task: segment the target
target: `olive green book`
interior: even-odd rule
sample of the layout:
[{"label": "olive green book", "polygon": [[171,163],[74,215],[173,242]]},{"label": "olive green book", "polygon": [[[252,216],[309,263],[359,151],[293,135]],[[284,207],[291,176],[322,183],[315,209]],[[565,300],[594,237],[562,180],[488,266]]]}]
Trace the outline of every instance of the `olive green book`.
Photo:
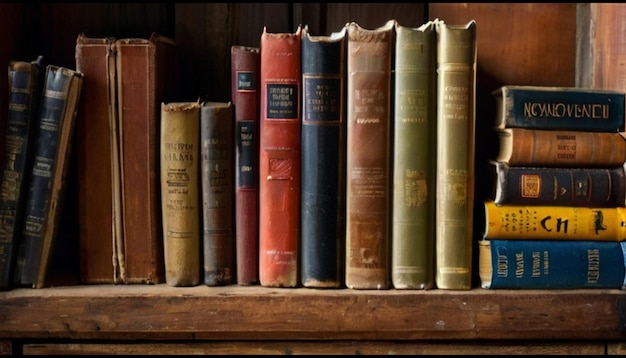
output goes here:
[{"label": "olive green book", "polygon": [[436,25],[437,39],[437,88],[436,203],[436,261],[436,286],[441,289],[470,289],[472,285],[472,252],[475,161],[474,157],[476,69],[476,24],[473,20],[465,25],[448,25],[438,20]]},{"label": "olive green book", "polygon": [[434,240],[435,165],[436,85],[435,63],[436,57],[436,35],[434,22],[430,21],[417,28],[407,27],[396,23],[395,28],[396,35],[395,58],[394,126],[393,169],[391,272],[393,286],[397,289],[425,289],[432,288],[434,284]]}]

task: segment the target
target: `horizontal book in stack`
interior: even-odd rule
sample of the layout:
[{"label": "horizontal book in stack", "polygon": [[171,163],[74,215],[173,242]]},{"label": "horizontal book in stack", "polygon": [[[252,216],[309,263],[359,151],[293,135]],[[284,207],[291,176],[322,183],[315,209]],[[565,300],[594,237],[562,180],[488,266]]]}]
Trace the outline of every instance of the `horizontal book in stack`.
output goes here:
[{"label": "horizontal book in stack", "polygon": [[496,129],[499,140],[499,150],[491,162],[493,191],[491,197],[484,202],[484,234],[479,243],[479,273],[482,287],[489,289],[540,289],[623,288],[625,275],[626,225],[626,183],[625,179],[626,143],[624,136],[624,92],[573,87],[504,86],[493,92],[497,102]]}]

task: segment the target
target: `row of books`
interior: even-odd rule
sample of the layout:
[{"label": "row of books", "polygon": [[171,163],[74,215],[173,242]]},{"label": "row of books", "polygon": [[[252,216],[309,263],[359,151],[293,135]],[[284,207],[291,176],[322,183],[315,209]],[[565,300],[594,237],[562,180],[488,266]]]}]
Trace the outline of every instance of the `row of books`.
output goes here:
[{"label": "row of books", "polygon": [[7,156],[2,175],[0,202],[0,289],[5,290],[18,286],[43,287],[52,256],[51,249],[58,233],[62,209],[65,200],[66,182],[78,108],[81,97],[84,77],[80,72],[67,68],[45,64],[41,56],[31,62],[15,60],[8,64],[9,101],[5,142]]},{"label": "row of books", "polygon": [[[471,288],[475,69],[475,22],[451,27],[439,19],[411,29],[392,20],[372,31],[351,22],[331,36],[312,36],[307,27],[299,26],[295,33],[261,33],[260,48],[234,46],[231,53],[233,135],[204,137],[202,119],[209,102],[169,100],[162,87],[175,88],[176,80],[158,57],[169,50],[156,34],[149,40],[92,39],[79,35],[76,48],[77,69],[86,74],[85,110],[79,118],[79,183],[81,280],[85,283],[168,283],[175,286],[195,285],[203,279],[206,285],[238,284],[277,287],[346,287],[358,289],[384,289]],[[182,167],[184,158],[197,158],[196,164],[225,155],[229,148],[234,150],[234,176],[221,163],[199,168],[199,175]],[[192,177],[220,186],[208,189],[212,196],[204,198],[201,182],[195,195],[182,181]],[[181,136],[183,123],[199,136],[200,144],[187,144]],[[435,238],[441,238],[438,247],[450,247],[451,255],[435,255]],[[200,231],[195,235],[180,228],[185,223]],[[235,195],[231,210],[224,195]],[[435,163],[445,175],[438,178]],[[225,184],[234,178],[234,190]],[[182,112],[193,118],[183,122]],[[182,213],[192,207],[196,214]],[[219,226],[207,227],[210,220]]]},{"label": "row of books", "polygon": [[498,155],[491,161],[493,190],[490,198],[484,202],[484,237],[479,242],[479,273],[482,288],[541,289],[624,288],[626,275],[626,141],[624,137],[624,92],[583,88],[504,86],[494,93],[498,103],[496,131],[501,139]]}]

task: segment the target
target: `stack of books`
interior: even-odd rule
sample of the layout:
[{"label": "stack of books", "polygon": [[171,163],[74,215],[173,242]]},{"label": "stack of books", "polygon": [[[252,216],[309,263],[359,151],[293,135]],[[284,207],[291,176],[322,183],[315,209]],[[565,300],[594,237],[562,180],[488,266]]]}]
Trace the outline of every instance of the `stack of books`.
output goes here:
[{"label": "stack of books", "polygon": [[504,86],[493,92],[497,102],[496,130],[499,140],[499,151],[490,163],[493,173],[493,189],[491,198],[484,202],[484,236],[479,242],[479,274],[482,288],[532,289],[619,288],[624,287],[626,238],[625,176],[626,144],[624,136],[624,92],[581,88],[518,86]]}]

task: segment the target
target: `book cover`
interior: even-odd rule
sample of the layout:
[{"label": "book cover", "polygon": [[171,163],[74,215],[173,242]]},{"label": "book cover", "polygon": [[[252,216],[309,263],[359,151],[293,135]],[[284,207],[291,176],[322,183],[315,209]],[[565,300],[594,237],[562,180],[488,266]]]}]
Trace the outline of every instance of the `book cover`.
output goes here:
[{"label": "book cover", "polygon": [[302,100],[303,106],[302,129],[302,166],[301,241],[301,282],[304,287],[317,288],[337,288],[343,284],[343,252],[345,232],[344,219],[345,209],[343,197],[345,184],[345,28],[331,36],[312,35],[306,26],[303,30],[302,45]]},{"label": "book cover", "polygon": [[615,90],[572,87],[525,86],[505,85],[492,92],[496,102],[496,128],[521,128],[555,130],[573,130],[599,132],[623,132],[625,125],[625,96],[624,92]]},{"label": "book cover", "polygon": [[7,290],[13,287],[15,272],[21,273],[22,269],[16,270],[17,260],[23,227],[25,206],[28,187],[33,160],[33,133],[38,120],[39,106],[44,80],[45,70],[43,59],[40,55],[36,60],[31,62],[15,60],[10,61],[8,67],[8,110],[4,142],[6,158],[5,159],[0,190],[0,290]]},{"label": "book cover", "polygon": [[271,33],[264,27],[260,42],[260,78],[261,82],[260,103],[259,221],[259,279],[261,285],[271,287],[296,287],[299,283],[298,275],[300,230],[301,166],[301,37],[302,29],[299,25],[294,33]]},{"label": "book cover", "polygon": [[234,160],[235,142],[233,107],[231,102],[203,102],[200,108],[200,182],[202,202],[202,231],[204,284],[208,286],[219,286],[234,283],[235,266],[235,255],[234,188]]},{"label": "book cover", "polygon": [[251,285],[258,284],[258,259],[259,255],[258,240],[258,181],[259,170],[258,166],[259,146],[259,85],[260,55],[258,47],[238,46],[231,46],[231,97],[236,125],[235,130],[235,206],[236,216],[235,220],[236,282],[240,285]]},{"label": "book cover", "polygon": [[591,240],[569,241],[559,241],[543,239],[539,240],[514,240],[495,239],[479,241],[479,274],[482,288],[489,289],[582,289],[592,288],[623,289],[626,282],[626,242],[607,242]]},{"label": "book cover", "polygon": [[200,104],[196,102],[174,102],[170,103],[161,103],[159,149],[160,147],[160,177],[162,205],[162,226],[164,250],[165,281],[168,285],[180,287],[195,286],[200,283],[201,271],[201,224],[200,219],[202,215],[200,185]]},{"label": "book cover", "polygon": [[626,240],[626,207],[586,207],[564,206],[530,205],[497,205],[491,200],[484,200],[484,217],[483,238],[490,239],[533,239],[576,240],[619,241]]},{"label": "book cover", "polygon": [[472,285],[473,209],[474,205],[475,143],[476,41],[476,22],[471,21],[465,25],[448,25],[441,21],[436,22],[437,41],[437,78],[436,193],[436,241],[435,278],[437,287],[441,289],[470,289]]},{"label": "book cover", "polygon": [[163,282],[164,278],[163,238],[161,216],[161,202],[159,184],[159,126],[160,104],[164,102],[173,102],[178,90],[178,59],[176,43],[170,38],[154,33],[148,38],[129,38],[116,40],[116,75],[117,75],[119,151],[120,192],[115,199],[122,203],[115,208],[122,208],[123,241],[117,246],[121,280],[125,283],[133,284],[140,283],[152,284]]},{"label": "book cover", "polygon": [[393,190],[391,252],[391,275],[394,289],[428,289],[434,287],[434,253],[435,231],[434,221],[435,201],[435,139],[436,117],[436,40],[435,23],[430,21],[417,28],[407,27],[396,23],[394,106],[393,153]]},{"label": "book cover", "polygon": [[626,206],[626,179],[624,166],[603,168],[583,167],[513,167],[503,162],[489,161],[492,176],[491,183],[492,189],[490,196],[496,205],[509,204],[540,205],[611,207],[616,206]]},{"label": "book cover", "polygon": [[390,188],[391,168],[391,124],[392,120],[391,83],[391,75],[395,20],[389,20],[383,26],[373,29],[365,29],[355,22],[347,23],[347,103],[346,188],[346,246],[345,283],[348,288],[357,289],[387,289],[390,285],[390,214],[391,192]]},{"label": "book cover", "polygon": [[69,162],[83,83],[83,74],[64,67],[48,65],[45,72],[45,82],[42,91],[38,121],[33,133],[34,144],[33,151],[33,167],[28,187],[22,236],[25,255],[20,283],[38,288],[44,287],[49,263],[51,259],[64,203]]},{"label": "book cover", "polygon": [[565,167],[602,167],[621,166],[626,160],[626,140],[622,133],[617,133],[582,131],[552,130],[540,130],[520,128],[507,128],[497,130],[499,145],[495,160],[506,163],[512,166],[542,166]]},{"label": "book cover", "polygon": [[121,238],[116,238],[114,208],[114,189],[112,139],[113,132],[110,127],[111,116],[115,110],[115,87],[116,89],[114,39],[109,37],[101,38],[91,38],[79,33],[76,42],[75,51],[76,69],[85,75],[82,102],[77,119],[78,193],[79,207],[78,211],[79,241],[79,272],[81,282],[87,284],[119,283],[120,277],[117,269],[114,246]]}]

